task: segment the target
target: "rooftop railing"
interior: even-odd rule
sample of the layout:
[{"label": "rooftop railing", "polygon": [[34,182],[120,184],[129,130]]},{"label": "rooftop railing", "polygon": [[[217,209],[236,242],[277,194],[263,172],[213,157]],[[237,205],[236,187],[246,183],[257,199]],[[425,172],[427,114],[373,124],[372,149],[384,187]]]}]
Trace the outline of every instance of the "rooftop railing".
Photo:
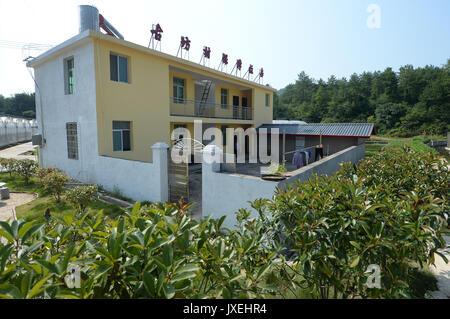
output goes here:
[{"label": "rooftop railing", "polygon": [[171,97],[170,100],[170,116],[177,116],[199,117],[210,118],[232,119],[243,120],[252,120],[253,116],[251,107],[229,105],[227,104],[218,104],[206,102],[202,102],[197,100],[190,100]]}]

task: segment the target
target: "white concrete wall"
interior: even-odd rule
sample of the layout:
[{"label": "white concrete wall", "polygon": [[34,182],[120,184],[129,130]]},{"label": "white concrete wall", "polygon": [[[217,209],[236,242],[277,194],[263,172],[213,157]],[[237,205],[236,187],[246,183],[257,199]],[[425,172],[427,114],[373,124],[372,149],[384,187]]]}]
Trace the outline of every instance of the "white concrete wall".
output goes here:
[{"label": "white concrete wall", "polygon": [[[159,145],[154,155],[154,163],[149,163],[99,156],[98,150],[94,49],[93,40],[87,40],[76,47],[62,52],[59,56],[35,67],[38,132],[44,136],[45,144],[39,151],[41,167],[55,167],[65,171],[68,175],[82,182],[98,184],[110,191],[117,187],[125,196],[135,200],[163,201],[167,199],[167,149]],[[67,149],[66,122],[77,122],[78,130],[78,159],[69,159]],[[64,59],[74,56],[74,94],[66,96],[64,85]]]},{"label": "white concrete wall", "polygon": [[359,145],[350,147],[341,151],[326,157],[319,161],[310,164],[297,170],[292,172],[292,176],[289,178],[280,182],[278,186],[283,188],[283,185],[290,184],[297,181],[304,181],[313,176],[313,174],[322,175],[331,175],[339,169],[342,162],[346,162],[357,163],[365,156],[365,144],[361,144]]},{"label": "white concrete wall", "polygon": [[[286,184],[289,184],[299,180],[303,181],[311,177],[313,173],[331,175],[340,168],[340,163],[345,162],[349,162],[356,163],[364,157],[365,149],[365,143],[357,146],[353,146],[293,172],[295,175],[281,182],[275,182],[263,180],[258,177],[226,173],[220,173],[220,164],[215,163],[209,164],[204,161],[202,165],[202,213],[203,217],[211,215],[216,218],[226,215],[227,217],[223,226],[233,228],[237,224],[235,212],[242,208],[250,209],[253,218],[257,216],[257,212],[251,208],[249,201],[253,201],[257,199],[264,198],[271,199],[277,187],[283,188]],[[212,151],[206,147],[204,152]]]}]

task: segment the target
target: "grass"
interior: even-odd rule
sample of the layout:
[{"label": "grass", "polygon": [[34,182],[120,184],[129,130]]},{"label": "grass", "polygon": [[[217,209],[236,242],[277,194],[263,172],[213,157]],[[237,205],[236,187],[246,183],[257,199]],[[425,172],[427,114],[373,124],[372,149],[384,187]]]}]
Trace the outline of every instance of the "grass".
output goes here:
[{"label": "grass", "polygon": [[[49,208],[52,216],[76,215],[76,210],[70,204],[62,200],[57,204],[49,192],[45,191],[39,183],[37,178],[33,177],[30,179],[29,184],[25,184],[24,179],[21,177],[14,174],[10,177],[9,173],[1,172],[0,175],[0,181],[5,182],[10,191],[38,193],[39,197],[28,203],[15,207],[17,218],[21,218],[27,220],[36,220],[44,221],[43,216],[46,209]],[[102,202],[98,200],[94,200],[87,208],[95,212],[103,209],[103,211],[107,217],[114,218],[121,214],[124,210],[120,207],[114,204]]]},{"label": "grass", "polygon": [[424,143],[429,140],[433,137],[438,137],[436,136],[428,136],[426,139],[421,136],[417,136],[409,138],[392,137],[380,136],[375,136],[373,135],[370,139],[370,141],[387,141],[389,144],[366,144],[366,156],[371,156],[376,154],[380,152],[384,148],[397,148],[402,146],[407,145],[417,152],[438,152],[435,150]]}]

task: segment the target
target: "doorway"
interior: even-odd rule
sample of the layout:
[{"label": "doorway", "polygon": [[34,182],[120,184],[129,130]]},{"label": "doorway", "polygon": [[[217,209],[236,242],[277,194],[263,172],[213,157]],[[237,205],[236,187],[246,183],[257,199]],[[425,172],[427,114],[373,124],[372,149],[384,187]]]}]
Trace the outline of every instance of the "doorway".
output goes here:
[{"label": "doorway", "polygon": [[239,117],[239,96],[233,96],[233,117],[234,119],[238,119]]}]

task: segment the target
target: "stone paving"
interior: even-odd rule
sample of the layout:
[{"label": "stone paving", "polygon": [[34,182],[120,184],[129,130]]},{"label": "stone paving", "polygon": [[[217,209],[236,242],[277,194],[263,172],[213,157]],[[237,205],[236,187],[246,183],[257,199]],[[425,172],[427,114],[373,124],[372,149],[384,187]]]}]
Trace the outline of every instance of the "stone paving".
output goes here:
[{"label": "stone paving", "polygon": [[31,142],[26,142],[28,143],[24,143],[0,150],[0,158],[8,158],[23,159],[27,159],[36,160],[36,155],[22,155],[25,153],[33,151],[37,146],[33,146]]},{"label": "stone paving", "polygon": [[18,206],[19,206],[27,203],[35,199],[36,195],[35,194],[27,193],[19,193],[11,192],[10,195],[10,199],[4,200],[0,200],[0,221],[5,221],[9,219],[13,220],[13,211],[17,205]]}]

